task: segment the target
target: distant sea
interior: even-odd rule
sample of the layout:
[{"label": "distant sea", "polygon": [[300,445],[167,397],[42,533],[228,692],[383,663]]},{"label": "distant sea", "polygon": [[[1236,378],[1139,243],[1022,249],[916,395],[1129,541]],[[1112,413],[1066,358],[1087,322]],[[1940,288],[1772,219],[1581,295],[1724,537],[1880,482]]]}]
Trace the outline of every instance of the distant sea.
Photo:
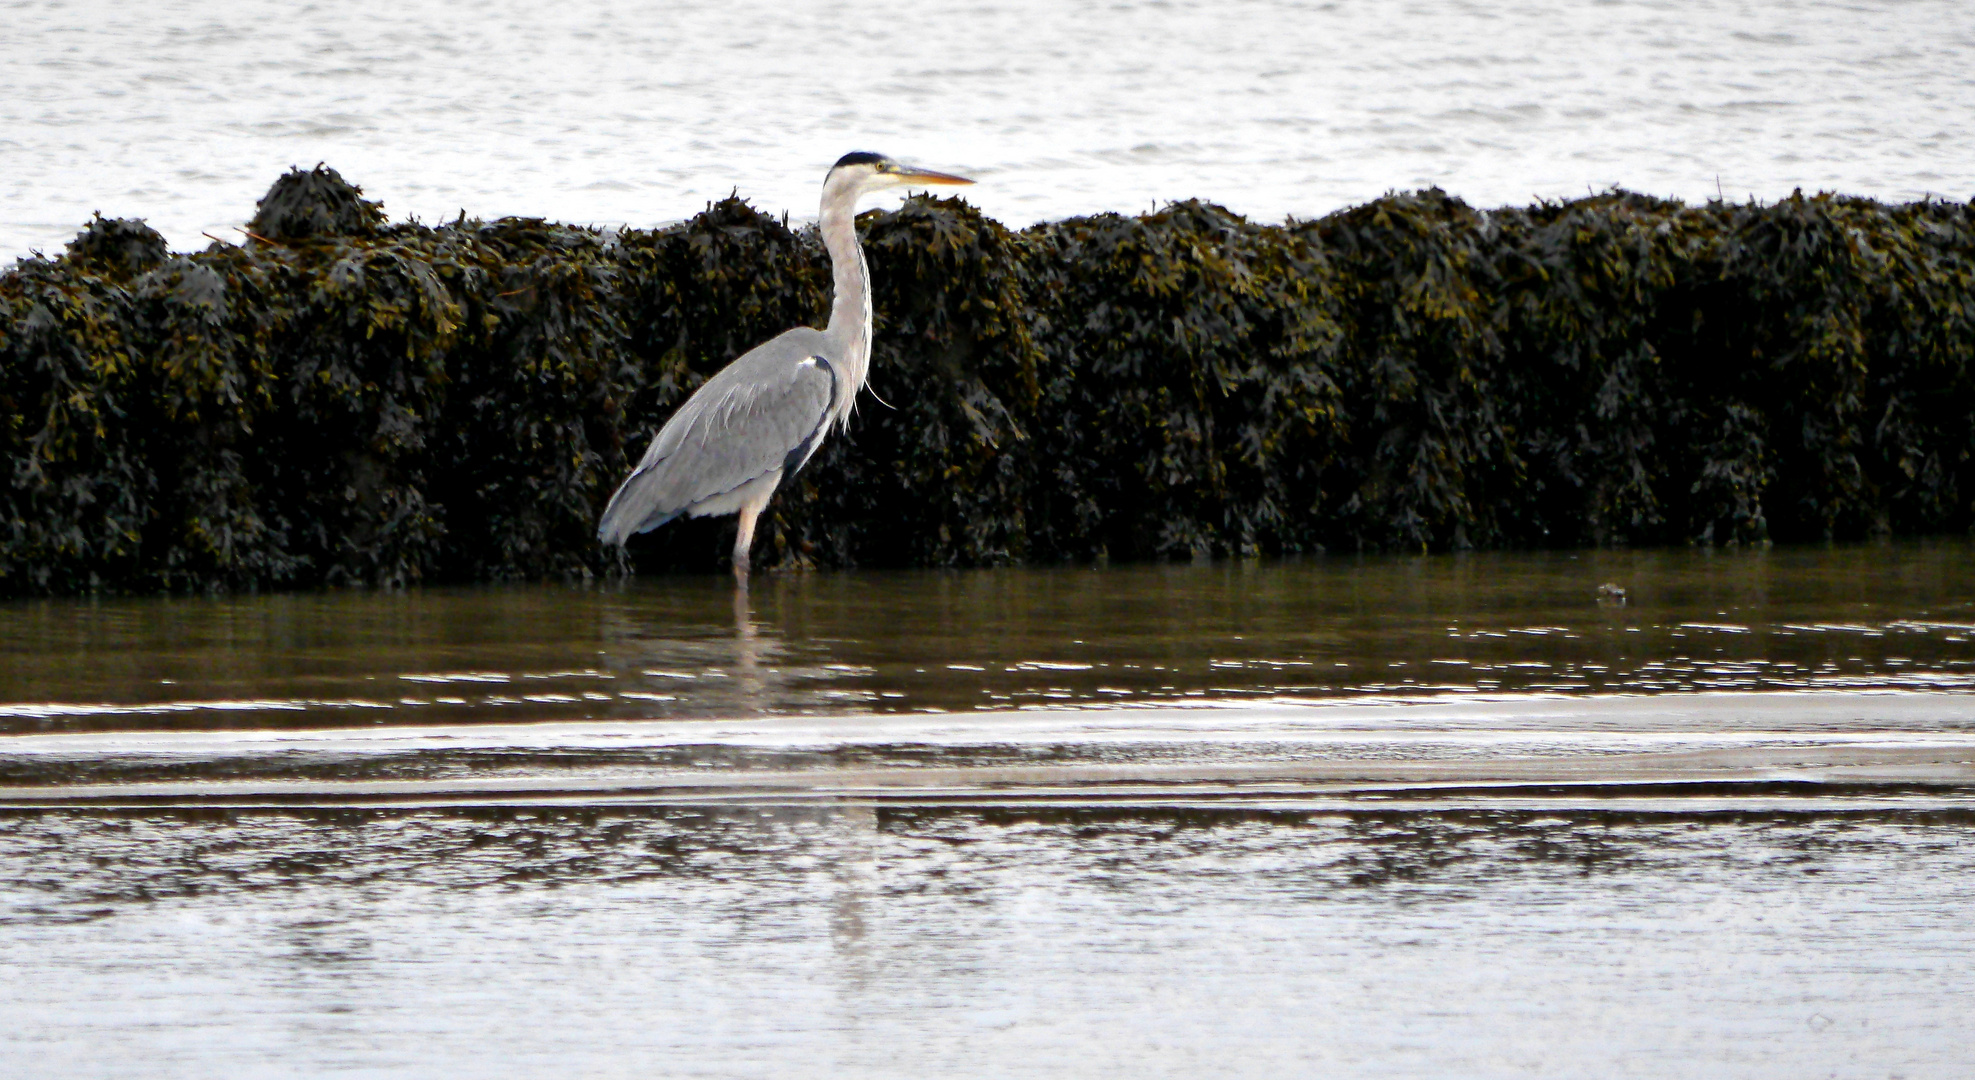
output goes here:
[{"label": "distant sea", "polygon": [[0,5],[0,259],[62,246],[92,213],[148,218],[179,249],[237,240],[257,198],[284,168],[328,162],[382,201],[393,218],[528,215],[574,222],[649,225],[680,219],[734,190],[768,211],[813,216],[819,175],[843,151],[869,148],[982,179],[965,197],[1011,225],[1199,196],[1264,220],[1317,216],[1391,191],[1438,185],[1479,206],[1517,204],[1617,186],[1686,200],[1778,198],[1799,187],[1894,199],[1975,197],[1975,9],[1964,0],[1520,0],[981,1],[967,5],[831,0],[312,3],[170,0],[142,4],[31,0]]}]

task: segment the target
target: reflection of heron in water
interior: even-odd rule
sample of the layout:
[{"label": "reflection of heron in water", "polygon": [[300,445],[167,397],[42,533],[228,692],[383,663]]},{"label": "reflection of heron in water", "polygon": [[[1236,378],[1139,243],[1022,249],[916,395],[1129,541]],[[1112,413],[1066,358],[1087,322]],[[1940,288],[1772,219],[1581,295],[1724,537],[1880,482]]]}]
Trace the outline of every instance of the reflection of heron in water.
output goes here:
[{"label": "reflection of heron in water", "polygon": [[626,589],[599,611],[599,663],[616,683],[618,701],[608,712],[620,718],[701,719],[764,715],[782,704],[811,701],[815,693],[804,694],[804,683],[831,674],[826,670],[787,662],[788,650],[772,610],[764,616],[744,583],[738,588],[721,586],[718,581],[673,582],[664,588]]},{"label": "reflection of heron in water", "polygon": [[969,184],[965,178],[906,167],[875,153],[852,153],[841,158],[825,177],[819,227],[833,266],[835,295],[826,329],[793,328],[742,355],[703,384],[664,424],[639,464],[610,499],[598,527],[601,542],[623,545],[632,535],[659,527],[677,517],[740,514],[732,568],[745,581],[756,520],[781,481],[807,463],[832,425],[845,424],[868,374],[872,310],[870,283],[854,221],[856,200],[867,193],[911,184]]},{"label": "reflection of heron in water", "polygon": [[744,565],[737,568],[741,580],[733,595],[733,610],[736,627],[736,676],[739,702],[746,713],[759,714],[765,712],[764,686],[760,669],[760,646],[757,640],[757,629],[752,617]]}]

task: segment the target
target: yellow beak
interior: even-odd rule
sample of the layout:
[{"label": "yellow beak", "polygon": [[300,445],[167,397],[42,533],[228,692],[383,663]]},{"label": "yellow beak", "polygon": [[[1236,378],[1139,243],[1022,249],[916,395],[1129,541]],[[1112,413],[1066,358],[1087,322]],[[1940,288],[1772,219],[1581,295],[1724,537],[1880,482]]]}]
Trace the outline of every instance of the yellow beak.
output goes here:
[{"label": "yellow beak", "polygon": [[955,175],[928,170],[905,167],[898,167],[890,171],[893,176],[904,182],[943,185],[973,185],[973,180]]}]

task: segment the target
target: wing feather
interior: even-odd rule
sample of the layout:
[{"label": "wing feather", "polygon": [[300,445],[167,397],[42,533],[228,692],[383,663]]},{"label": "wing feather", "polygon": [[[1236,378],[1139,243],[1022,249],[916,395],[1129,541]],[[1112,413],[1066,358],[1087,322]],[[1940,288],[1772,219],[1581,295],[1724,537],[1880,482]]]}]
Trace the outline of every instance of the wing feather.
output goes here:
[{"label": "wing feather", "polygon": [[663,425],[639,464],[612,497],[599,523],[599,538],[606,543],[622,543],[632,535],[656,527],[774,471],[799,469],[821,440],[834,399],[834,375],[825,358],[825,335],[809,327],[789,331],[736,359],[701,386]]}]

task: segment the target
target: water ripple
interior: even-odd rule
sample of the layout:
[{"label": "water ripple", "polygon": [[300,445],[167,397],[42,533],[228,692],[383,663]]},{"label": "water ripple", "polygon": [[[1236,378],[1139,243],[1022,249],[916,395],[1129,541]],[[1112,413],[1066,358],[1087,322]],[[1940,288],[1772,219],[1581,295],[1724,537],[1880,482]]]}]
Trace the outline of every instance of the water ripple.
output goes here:
[{"label": "water ripple", "polygon": [[964,9],[875,3],[680,3],[626,17],[604,7],[506,6],[465,16],[433,0],[407,0],[351,18],[340,8],[249,1],[187,12],[179,3],[127,6],[108,19],[88,5],[36,8],[33,17],[0,20],[0,143],[13,145],[0,224],[0,254],[59,249],[93,212],[149,218],[179,249],[204,246],[203,232],[232,237],[281,168],[325,159],[381,198],[395,217],[523,214],[576,222],[652,224],[681,219],[736,188],[769,212],[813,213],[819,171],[847,149],[864,144],[979,175],[968,197],[1010,224],[1204,197],[1261,218],[1311,217],[1391,191],[1439,184],[1479,205],[1518,204],[1618,185],[1693,201],[1827,189],[1886,198],[1967,197],[1975,183],[1975,84],[1965,77],[1975,50],[1959,0],[1713,4],[1527,2],[1509,10],[1452,0],[1404,4],[1071,5],[1015,0]]}]

